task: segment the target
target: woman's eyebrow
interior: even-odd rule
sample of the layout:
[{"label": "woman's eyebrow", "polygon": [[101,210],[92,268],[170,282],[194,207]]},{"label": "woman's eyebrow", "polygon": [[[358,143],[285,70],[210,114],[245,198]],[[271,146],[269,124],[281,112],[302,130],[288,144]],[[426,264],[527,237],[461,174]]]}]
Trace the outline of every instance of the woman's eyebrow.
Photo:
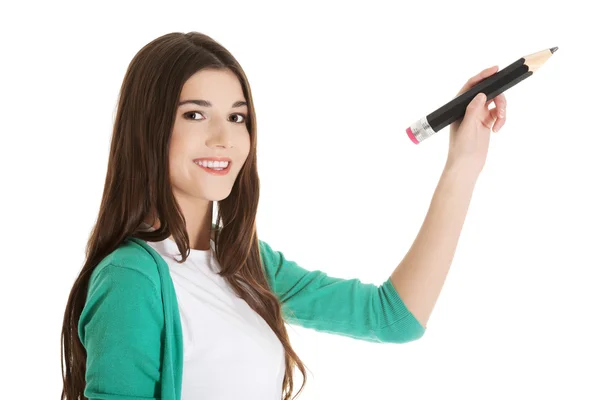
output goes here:
[{"label": "woman's eyebrow", "polygon": [[[191,100],[186,100],[179,102],[178,106],[179,106],[190,103],[205,107],[212,107],[212,103],[208,101],[199,99],[193,99]],[[247,106],[247,102],[243,101],[236,101],[232,106],[232,108],[236,108],[240,107]]]}]

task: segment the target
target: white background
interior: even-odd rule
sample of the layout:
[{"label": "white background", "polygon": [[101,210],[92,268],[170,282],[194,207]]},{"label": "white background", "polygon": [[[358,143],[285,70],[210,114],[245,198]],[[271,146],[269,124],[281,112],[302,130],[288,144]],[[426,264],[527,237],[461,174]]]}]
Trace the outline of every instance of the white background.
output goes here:
[{"label": "white background", "polygon": [[[591,2],[571,1],[550,5],[542,1],[362,2],[212,2],[56,2],[3,3],[0,13],[1,67],[2,275],[0,286],[3,399],[58,399],[61,390],[60,335],[66,299],[84,260],[84,248],[100,203],[118,91],[129,61],[142,46],[164,33],[196,31],[208,34],[228,48],[244,67],[254,94],[258,124],[258,163],[261,182],[261,200],[258,215],[259,237],[307,269],[320,269],[335,277],[359,278],[366,283],[382,284],[408,251],[423,221],[447,156],[448,128],[416,146],[403,132],[408,125],[450,100],[470,77],[493,64],[503,68],[523,56],[554,46],[561,48],[536,74],[506,92],[508,104],[506,127],[492,137],[487,164],[477,184],[452,266],[423,339],[403,345],[374,344],[289,326],[293,346],[309,369],[308,383],[300,399],[549,399],[600,399],[599,252],[600,129],[598,125],[598,30]],[[301,375],[297,372],[295,389],[299,389]]]}]

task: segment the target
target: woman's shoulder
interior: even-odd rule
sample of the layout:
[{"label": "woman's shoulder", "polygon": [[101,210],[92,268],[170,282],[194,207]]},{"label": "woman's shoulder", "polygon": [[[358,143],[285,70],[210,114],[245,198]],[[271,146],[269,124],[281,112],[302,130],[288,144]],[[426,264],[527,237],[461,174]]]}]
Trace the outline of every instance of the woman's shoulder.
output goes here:
[{"label": "woman's shoulder", "polygon": [[155,251],[146,243],[142,240],[134,237],[129,237],[124,241],[114,250],[101,260],[95,268],[90,278],[90,284],[94,281],[98,275],[103,275],[110,274],[113,270],[122,273],[124,268],[132,275],[137,276],[141,279],[148,278],[157,289],[160,285],[160,277],[158,271],[158,261],[156,258]]},{"label": "woman's shoulder", "polygon": [[[113,377],[111,384],[121,375],[133,380],[133,389],[147,374],[147,370],[158,371],[160,364],[160,348],[165,315],[162,299],[158,267],[152,256],[139,241],[127,239],[97,264],[90,277],[86,300],[78,321],[78,335],[87,352],[90,370],[91,387],[105,387],[106,377]],[[132,367],[133,363],[141,360],[130,360],[126,363],[120,362],[119,357],[123,357],[125,351],[130,357],[143,356],[143,362],[151,362],[153,365],[139,364],[139,371]]]}]

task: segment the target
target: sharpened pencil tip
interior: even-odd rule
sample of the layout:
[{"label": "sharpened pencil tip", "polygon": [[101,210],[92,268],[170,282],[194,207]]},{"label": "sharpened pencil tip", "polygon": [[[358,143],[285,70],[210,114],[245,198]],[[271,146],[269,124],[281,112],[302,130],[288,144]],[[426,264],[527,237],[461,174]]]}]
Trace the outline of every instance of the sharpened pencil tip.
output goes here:
[{"label": "sharpened pencil tip", "polygon": [[553,53],[555,53],[558,49],[558,47],[554,47],[549,50]]}]

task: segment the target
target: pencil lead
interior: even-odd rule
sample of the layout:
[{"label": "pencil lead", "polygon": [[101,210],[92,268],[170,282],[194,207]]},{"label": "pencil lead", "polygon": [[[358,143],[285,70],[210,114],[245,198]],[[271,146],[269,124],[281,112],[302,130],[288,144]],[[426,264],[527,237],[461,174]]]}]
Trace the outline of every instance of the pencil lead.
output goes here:
[{"label": "pencil lead", "polygon": [[557,51],[558,49],[558,47],[554,47],[549,50],[553,53]]}]

